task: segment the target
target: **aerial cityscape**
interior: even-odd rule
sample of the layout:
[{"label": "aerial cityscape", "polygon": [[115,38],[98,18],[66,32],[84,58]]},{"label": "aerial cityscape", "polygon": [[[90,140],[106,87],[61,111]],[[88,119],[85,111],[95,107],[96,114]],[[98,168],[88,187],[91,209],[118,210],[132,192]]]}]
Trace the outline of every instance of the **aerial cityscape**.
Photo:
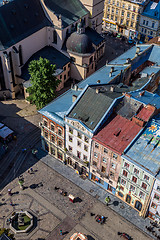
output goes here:
[{"label": "aerial cityscape", "polygon": [[0,4],[0,170],[0,240],[118,240],[122,239],[133,240],[160,240],[160,56],[160,0],[6,0],[2,0]]}]

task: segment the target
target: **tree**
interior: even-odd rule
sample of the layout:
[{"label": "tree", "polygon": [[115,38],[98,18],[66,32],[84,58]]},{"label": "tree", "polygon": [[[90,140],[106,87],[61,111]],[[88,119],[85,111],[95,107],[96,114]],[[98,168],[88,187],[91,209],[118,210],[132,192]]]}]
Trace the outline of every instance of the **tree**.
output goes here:
[{"label": "tree", "polygon": [[39,109],[43,107],[51,101],[55,97],[56,89],[59,84],[61,81],[60,80],[56,78],[54,74],[56,69],[56,65],[52,65],[48,59],[40,57],[39,60],[34,60],[30,62],[28,69],[32,86],[27,89],[27,91],[30,94],[27,100],[36,105],[37,109]]}]

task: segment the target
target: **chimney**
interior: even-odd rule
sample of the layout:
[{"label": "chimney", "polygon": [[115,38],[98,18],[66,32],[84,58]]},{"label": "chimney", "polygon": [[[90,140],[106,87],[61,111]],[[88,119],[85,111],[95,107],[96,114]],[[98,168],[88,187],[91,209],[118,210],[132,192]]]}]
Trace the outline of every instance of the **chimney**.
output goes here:
[{"label": "chimney", "polygon": [[72,102],[76,102],[75,101],[77,98],[76,94],[75,96],[74,94],[72,97]]},{"label": "chimney", "polygon": [[77,91],[78,89],[78,87],[76,83],[74,86],[74,90]]},{"label": "chimney", "polygon": [[97,83],[98,85],[100,82],[100,80],[98,80]]},{"label": "chimney", "polygon": [[110,72],[113,73],[114,71],[114,67],[111,67],[111,68]]},{"label": "chimney", "polygon": [[129,58],[127,58],[126,61],[127,64],[129,64],[131,59]]},{"label": "chimney", "polygon": [[99,93],[99,89],[97,87],[96,89],[96,94],[98,94]]},{"label": "chimney", "polygon": [[140,47],[137,47],[136,49],[136,53],[139,53],[140,51]]},{"label": "chimney", "polygon": [[139,93],[140,97],[144,95],[145,91],[143,91]]},{"label": "chimney", "polygon": [[114,86],[111,86],[110,89],[111,92],[114,92]]},{"label": "chimney", "polygon": [[112,72],[110,72],[109,75],[109,77],[112,77]]}]

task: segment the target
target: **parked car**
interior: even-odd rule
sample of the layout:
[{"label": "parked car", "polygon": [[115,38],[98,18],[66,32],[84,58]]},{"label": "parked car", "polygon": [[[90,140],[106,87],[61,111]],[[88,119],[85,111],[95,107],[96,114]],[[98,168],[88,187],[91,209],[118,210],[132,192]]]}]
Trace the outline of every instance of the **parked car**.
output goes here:
[{"label": "parked car", "polygon": [[130,236],[126,233],[124,233],[118,232],[118,235],[120,235],[120,238],[128,240],[132,240],[132,237]]},{"label": "parked car", "polygon": [[135,41],[130,37],[129,36],[128,43],[129,44],[135,44]]}]

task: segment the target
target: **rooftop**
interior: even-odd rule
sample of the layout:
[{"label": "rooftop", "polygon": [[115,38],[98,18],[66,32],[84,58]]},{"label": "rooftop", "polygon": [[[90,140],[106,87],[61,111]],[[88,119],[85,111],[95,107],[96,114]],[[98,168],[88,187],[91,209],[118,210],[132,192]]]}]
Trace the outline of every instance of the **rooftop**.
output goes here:
[{"label": "rooftop", "polygon": [[160,2],[150,1],[147,5],[142,14],[144,16],[148,16],[146,17],[152,18],[156,20],[160,20]]},{"label": "rooftop", "polygon": [[148,171],[155,176],[158,172],[160,167],[160,121],[160,116],[158,116],[158,120],[155,118],[147,124],[147,126],[136,141],[135,140],[127,151],[126,150],[125,156],[143,167]]},{"label": "rooftop", "polygon": [[41,4],[39,0],[16,0],[12,1],[7,4],[0,7],[0,50],[3,50],[8,48],[11,46],[27,37],[36,32],[44,27],[52,25],[47,18],[42,8]]},{"label": "rooftop", "polygon": [[134,138],[139,132],[139,131],[143,128],[139,126],[134,122],[129,120],[119,115],[116,115],[102,130],[98,132],[98,134],[93,137],[93,139],[106,147],[108,147],[112,149],[116,152],[121,155],[125,149]]},{"label": "rooftop", "polygon": [[70,60],[70,59],[60,52],[54,48],[49,46],[46,46],[37,52],[33,55],[31,57],[22,68],[22,72],[21,77],[22,78],[25,80],[29,80],[30,76],[28,72],[28,66],[32,60],[38,60],[40,57],[48,59],[50,62],[50,63],[54,65],[55,64],[57,69],[63,69],[63,65],[64,66],[71,61]]},{"label": "rooftop", "polygon": [[81,2],[82,1],[76,0],[68,0],[70,1],[62,0],[58,0],[60,1],[54,0],[44,0],[44,2],[47,8],[54,12],[57,16],[61,16],[62,22],[63,27],[67,27],[67,26],[72,24],[77,21],[81,18],[82,18],[89,13],[88,11]]}]

